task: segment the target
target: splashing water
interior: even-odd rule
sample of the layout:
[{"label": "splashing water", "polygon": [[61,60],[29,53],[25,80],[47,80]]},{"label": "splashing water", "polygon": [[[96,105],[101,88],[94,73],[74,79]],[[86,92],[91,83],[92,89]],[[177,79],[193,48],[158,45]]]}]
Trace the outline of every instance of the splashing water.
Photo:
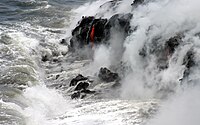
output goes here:
[{"label": "splashing water", "polygon": [[[189,124],[198,125],[199,121],[198,116],[200,115],[198,98],[199,94],[199,47],[200,39],[199,34],[200,18],[198,15],[200,1],[194,0],[144,0],[144,3],[136,7],[129,6],[133,1],[122,0],[117,1],[113,9],[105,3],[110,0],[99,0],[81,5],[80,7],[71,10],[63,5],[56,8],[55,3],[42,2],[37,6],[37,1],[27,2],[31,7],[31,11],[20,11],[26,4],[18,4],[18,11],[19,15],[14,18],[24,17],[21,21],[14,22],[5,21],[9,18],[5,15],[0,24],[0,31],[1,35],[0,46],[1,81],[0,92],[1,92],[0,111],[0,124],[6,125],[11,124],[44,125],[82,125],[87,124],[96,125],[106,125],[117,124],[121,125],[132,124],[137,125],[141,124],[154,125],[166,124],[179,125],[187,125]],[[124,40],[124,33],[113,30],[111,34],[110,46],[102,45],[94,48],[94,54],[93,61],[89,61],[90,65],[85,65],[84,63],[88,64],[88,60],[79,61],[72,63],[65,61],[58,65],[56,63],[52,64],[47,62],[43,63],[39,61],[44,53],[51,57],[58,55],[62,62],[67,57],[60,54],[67,49],[63,46],[59,45],[58,41],[64,37],[67,38],[71,36],[71,31],[76,25],[81,16],[92,16],[104,18],[108,18],[119,13],[132,13],[133,17],[130,23],[132,31]],[[88,75],[93,75],[98,72],[99,68],[104,66],[111,67],[120,63],[126,64],[128,69],[121,81],[122,86],[116,95],[121,95],[115,100],[111,97],[107,99],[69,100],[67,91],[54,88],[50,89],[44,85],[63,85],[62,79],[67,85],[67,81],[75,74],[82,73]],[[182,43],[177,47],[172,55],[166,57],[168,66],[167,68],[163,69],[158,68],[160,56],[155,52],[162,53],[166,41],[178,34],[183,34]],[[183,78],[186,67],[183,63],[185,57],[190,50],[194,51],[195,65],[190,70],[190,74],[185,78]],[[142,57],[139,53],[146,46],[146,58]],[[58,74],[62,77],[52,81],[50,78],[55,79]],[[43,13],[45,15],[45,19],[41,17]],[[40,19],[44,19],[41,24]],[[62,16],[59,14],[65,12]],[[38,19],[33,17],[37,15]]]},{"label": "splashing water", "polygon": [[[177,125],[188,124],[198,124],[199,120],[195,116],[199,115],[191,115],[191,117],[187,117],[187,113],[191,113],[199,114],[198,107],[198,101],[194,101],[199,97],[197,93],[199,82],[199,70],[198,66],[199,62],[198,58],[199,52],[199,42],[200,40],[198,35],[199,31],[199,25],[200,19],[198,15],[199,7],[200,2],[195,0],[190,1],[186,0],[178,0],[146,1],[146,3],[137,7],[132,10],[129,8],[124,8],[128,2],[124,0],[115,11],[114,13],[106,13],[101,17],[109,17],[116,13],[124,13],[129,12],[133,13],[133,18],[131,22],[132,29],[133,28],[137,27],[137,30],[130,34],[125,41],[116,41],[121,38],[119,37],[115,39],[115,44],[123,42],[124,49],[126,50],[121,52],[124,57],[116,61],[122,61],[127,63],[131,68],[131,72],[122,80],[121,97],[131,99],[165,98],[169,95],[180,94],[180,97],[169,96],[172,98],[176,98],[171,100],[161,108],[161,115],[156,118],[152,124],[173,124]],[[161,70],[157,69],[156,55],[149,52],[147,59],[143,59],[139,54],[140,50],[147,44],[147,50],[155,49],[153,45],[157,44],[157,48],[161,48],[169,38],[175,36],[180,33],[184,33],[183,43],[177,48],[175,53],[170,57],[168,63],[169,65],[167,69]],[[187,80],[181,83],[180,79],[184,77],[183,73],[186,68],[183,64],[184,57],[189,50],[194,50],[196,66],[191,70]],[[106,60],[108,56],[110,60],[114,55],[112,53],[112,46],[103,51],[106,53],[97,53],[106,47],[101,47],[96,49],[95,57],[100,57],[98,58],[94,58],[94,62],[92,63],[92,67],[99,66],[99,60]],[[175,112],[179,112],[180,109],[182,112],[172,116],[168,117]],[[106,61],[108,66],[112,65],[112,63]],[[107,55],[105,59],[105,55],[100,59],[103,54]],[[158,41],[154,42],[157,37]],[[190,110],[193,105],[195,107]],[[179,110],[175,108],[179,106]],[[191,86],[191,89],[186,89]],[[165,110],[169,108],[172,110]],[[108,8],[102,8],[106,10]],[[104,62],[103,65],[107,65]],[[183,105],[180,108],[179,105]],[[191,107],[187,105],[192,105]]]}]

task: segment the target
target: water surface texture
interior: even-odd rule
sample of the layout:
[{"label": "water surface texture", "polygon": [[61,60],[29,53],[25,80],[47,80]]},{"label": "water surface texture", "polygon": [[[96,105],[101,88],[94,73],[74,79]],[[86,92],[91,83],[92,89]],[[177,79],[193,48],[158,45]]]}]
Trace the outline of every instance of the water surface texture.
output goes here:
[{"label": "water surface texture", "polygon": [[[133,0],[117,0],[117,4],[113,8],[104,4],[110,0],[0,0],[0,124],[3,125],[191,125],[199,125],[200,121],[199,78],[200,69],[199,65],[200,45],[200,18],[199,14],[200,10],[200,1],[196,0],[144,0],[144,3],[136,7],[131,6]],[[125,39],[122,39],[120,32],[113,31],[109,40],[111,46],[101,45],[96,47],[91,50],[80,50],[81,54],[71,54],[67,45],[60,44],[62,39],[66,39],[68,44],[71,37],[71,32],[77,25],[82,16],[93,16],[97,18],[109,18],[118,13],[122,14],[127,13],[133,14],[130,24],[132,30]],[[121,84],[120,88],[109,90],[109,84],[99,83],[95,88],[96,91],[100,91],[101,94],[95,94],[84,99],[78,99],[72,100],[70,97],[71,91],[69,85],[70,80],[78,74],[83,74],[92,78],[96,75],[101,67],[111,67],[118,62],[122,62],[128,67],[120,82]],[[158,52],[165,46],[165,42],[178,34],[184,36],[180,45],[175,49],[173,54],[163,57]],[[188,51],[193,51],[195,65],[188,70],[184,63],[185,57]],[[145,58],[142,58],[140,54],[145,45],[146,49]],[[164,69],[158,68],[167,63],[168,65]],[[44,56],[48,57],[49,61],[42,61]],[[163,62],[162,58],[168,58]]]}]

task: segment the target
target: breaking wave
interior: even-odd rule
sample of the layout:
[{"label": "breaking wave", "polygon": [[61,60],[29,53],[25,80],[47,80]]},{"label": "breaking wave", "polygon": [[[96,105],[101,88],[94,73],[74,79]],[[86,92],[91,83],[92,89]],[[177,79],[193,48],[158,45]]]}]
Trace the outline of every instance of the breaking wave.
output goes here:
[{"label": "breaking wave", "polygon": [[[38,124],[45,125],[89,124],[134,124],[161,125],[159,124],[186,125],[191,124],[198,125],[200,121],[197,116],[200,114],[198,96],[199,98],[199,58],[200,24],[199,9],[200,1],[194,0],[140,0],[143,2],[136,6],[130,6],[134,1],[118,0],[111,4],[108,0],[99,0],[83,4],[84,2],[65,1],[55,2],[43,0],[42,1],[32,0],[4,1],[0,2],[0,9],[3,10],[0,26],[0,94],[1,98],[0,103],[0,124],[24,124],[33,125]],[[93,16],[97,18],[109,18],[116,14],[126,14],[129,13],[133,14],[130,24],[131,29],[126,38],[124,38],[124,34],[113,29],[109,41],[109,46],[105,45],[96,46],[92,51],[94,53],[92,59],[83,60],[78,57],[69,55],[67,46],[58,44],[62,38],[70,39],[71,35],[71,30],[76,27],[77,22],[84,16]],[[101,67],[117,68],[122,77],[120,88],[112,93],[105,96],[110,98],[103,99],[70,100],[67,85],[74,74],[82,73],[89,76],[93,76],[98,72]],[[174,39],[177,44],[173,46],[172,50],[166,47],[169,41]],[[86,48],[83,53],[90,57],[90,52]],[[50,59],[52,61],[42,62],[43,57]],[[15,15],[12,19],[10,15]],[[15,7],[11,7],[14,3]]]}]

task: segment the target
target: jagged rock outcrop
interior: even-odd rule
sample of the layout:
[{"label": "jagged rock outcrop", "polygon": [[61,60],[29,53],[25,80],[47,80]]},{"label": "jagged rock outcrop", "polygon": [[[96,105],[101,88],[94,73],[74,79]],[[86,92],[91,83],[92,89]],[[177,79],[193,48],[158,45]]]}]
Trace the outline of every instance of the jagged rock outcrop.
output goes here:
[{"label": "jagged rock outcrop", "polygon": [[[148,51],[146,46],[143,47],[139,53],[139,55],[143,57],[143,58],[147,58],[147,53],[151,55],[155,55],[157,62],[156,62],[158,69],[163,70],[167,68],[168,68],[169,62],[169,60],[175,52],[176,50],[183,42],[184,35],[182,33],[175,35],[176,36],[170,38],[165,42],[164,46],[158,46],[154,44],[153,44],[149,50]],[[188,77],[191,71],[191,68],[196,65],[194,56],[195,58],[195,53],[193,49],[191,48],[186,54],[183,59],[183,61],[182,65],[186,66],[185,67],[185,70],[181,79],[179,79],[181,82],[186,78]],[[158,44],[157,42],[156,44]]]},{"label": "jagged rock outcrop", "polygon": [[155,55],[157,59],[157,67],[160,69],[164,69],[168,68],[168,61],[169,57],[171,57],[173,53],[174,53],[176,48],[183,42],[182,39],[183,38],[185,37],[181,34],[179,34],[175,36],[168,39],[164,44],[164,47],[161,43],[160,38],[156,38],[152,40],[152,45],[149,45],[148,43],[149,48],[147,50],[147,46],[145,44],[144,47],[140,50],[139,55],[142,56],[144,58],[146,58],[147,54]]},{"label": "jagged rock outcrop", "polygon": [[78,74],[78,76],[77,76],[70,81],[70,86],[76,86],[79,81],[89,80],[87,79],[89,78],[82,76],[84,75]]},{"label": "jagged rock outcrop", "polygon": [[143,4],[144,2],[144,0],[134,0],[132,4],[130,5],[137,7],[139,5]]},{"label": "jagged rock outcrop", "polygon": [[[109,69],[105,68],[101,68],[99,72],[98,77],[95,77],[95,83],[92,83],[90,82],[91,80],[84,76],[80,74],[71,80],[70,85],[71,89],[70,89],[72,93],[71,96],[72,99],[77,99],[82,98],[80,99],[87,97],[89,95],[99,94],[101,93],[97,93],[101,91],[101,83],[103,86],[107,86],[108,87],[103,89],[114,89],[114,88],[119,86],[120,84],[120,78],[118,74],[110,71]],[[101,94],[103,94],[102,92]],[[98,88],[100,89],[97,89]]]},{"label": "jagged rock outcrop", "polygon": [[91,16],[89,17],[82,17],[82,19],[83,20],[79,21],[78,25],[72,32],[72,37],[70,41],[70,47],[73,48],[77,47],[80,48],[84,46],[84,45],[88,45],[90,42],[90,36],[92,29],[92,27],[95,27],[95,34],[94,32],[95,39],[95,43],[96,43],[100,42],[104,37],[105,39],[105,24],[107,23],[107,19],[95,19],[95,17]]},{"label": "jagged rock outcrop", "polygon": [[133,15],[130,13],[126,13],[128,14],[117,14],[112,16],[108,21],[107,25],[108,29],[112,28],[116,28],[116,29],[121,31],[127,34],[128,34],[128,33],[130,30],[130,20],[131,20]]},{"label": "jagged rock outcrop", "polygon": [[166,42],[165,47],[165,52],[166,50],[169,55],[173,54],[175,50],[180,44],[180,43],[184,42],[182,41],[183,35],[178,35],[176,36],[175,36],[171,38]]},{"label": "jagged rock outcrop", "polygon": [[105,68],[101,68],[99,72],[98,76],[100,80],[106,82],[110,82],[119,81],[120,79],[118,74],[116,73],[111,72],[109,69]]},{"label": "jagged rock outcrop", "polygon": [[190,73],[190,69],[194,66],[196,65],[195,60],[195,54],[193,50],[189,50],[186,54],[183,60],[183,64],[181,65],[185,65],[186,68],[183,74],[183,78],[180,80],[182,80],[187,77]]},{"label": "jagged rock outcrop", "polygon": [[82,17],[82,19],[83,20],[79,21],[78,25],[72,32],[72,37],[70,41],[70,48],[81,48],[89,44],[99,44],[104,42],[102,41],[107,41],[110,37],[111,29],[114,28],[120,32],[124,32],[127,35],[130,29],[130,21],[132,17],[132,14],[128,13],[129,14],[117,14],[113,16],[108,20],[109,19],[96,18],[92,16],[86,17]]},{"label": "jagged rock outcrop", "polygon": [[77,91],[82,90],[86,90],[89,85],[89,83],[87,82],[79,82],[75,88],[74,90]]},{"label": "jagged rock outcrop", "polygon": [[190,52],[189,50],[183,60],[183,65],[187,66],[185,67],[189,69],[190,68],[195,65],[194,56],[195,56],[193,50],[190,50]]},{"label": "jagged rock outcrop", "polygon": [[96,92],[88,89],[88,88],[90,85],[89,79],[88,78],[83,76],[84,75],[78,74],[77,76],[70,81],[70,87],[73,87],[73,93],[71,94],[71,98],[74,99],[83,98],[87,96],[87,94],[93,94]]},{"label": "jagged rock outcrop", "polygon": [[81,94],[79,91],[78,92],[74,92],[71,96],[71,99],[76,99],[80,98]]}]

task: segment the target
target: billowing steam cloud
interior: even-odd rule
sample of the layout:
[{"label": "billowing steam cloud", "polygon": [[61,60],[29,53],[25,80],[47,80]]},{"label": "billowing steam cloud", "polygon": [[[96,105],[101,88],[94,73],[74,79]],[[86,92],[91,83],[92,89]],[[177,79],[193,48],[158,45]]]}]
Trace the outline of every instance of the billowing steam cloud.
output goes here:
[{"label": "billowing steam cloud", "polygon": [[[109,66],[113,64],[113,62],[119,61],[123,61],[130,67],[132,72],[125,76],[122,81],[121,96],[123,98],[135,99],[158,98],[165,98],[169,95],[174,95],[175,97],[164,105],[159,114],[155,119],[151,121],[149,125],[190,125],[188,124],[197,125],[200,123],[198,116],[200,115],[200,101],[198,100],[199,96],[199,87],[194,87],[199,84],[199,70],[198,66],[199,60],[199,48],[200,40],[198,36],[200,32],[200,18],[199,14],[200,10],[199,5],[200,5],[200,1],[196,0],[150,0],[141,5],[136,8],[132,8],[129,6],[131,2],[126,0],[123,0],[119,6],[115,11],[109,11],[101,17],[109,17],[116,13],[126,13],[130,12],[133,14],[133,18],[131,22],[131,27],[137,29],[128,36],[125,41],[120,39],[120,35],[113,35],[111,42],[111,46],[108,48],[103,46],[98,48],[95,53],[94,62],[92,63],[92,67],[100,67],[100,62],[105,66]],[[161,71],[157,68],[156,55],[149,53],[147,53],[148,58],[144,59],[139,55],[140,50],[146,45],[148,50],[157,48],[162,47],[168,39],[177,35],[178,34],[184,34],[183,42],[168,60],[169,67]],[[198,65],[189,72],[191,72],[186,81],[181,83],[179,79],[182,79],[185,66],[182,65],[185,54],[192,49],[195,53],[195,60]],[[96,13],[101,13],[101,11],[95,9]],[[190,85],[194,89],[187,89]],[[93,5],[99,3],[100,1],[93,3]],[[106,60],[103,64],[100,60]],[[124,49],[118,51],[119,47]],[[117,51],[117,54],[122,56],[115,56]],[[176,93],[180,93],[177,97]],[[90,9],[95,6],[90,6]]]},{"label": "billowing steam cloud", "polygon": [[[140,6],[133,11],[134,17],[132,21],[132,27],[138,26],[137,31],[132,33],[126,40],[124,46],[125,44],[126,49],[124,53],[123,59],[131,65],[133,71],[130,77],[125,78],[124,84],[122,91],[122,96],[125,97],[132,98],[140,96],[141,98],[143,97],[150,96],[151,93],[154,98],[157,87],[145,88],[144,87],[145,84],[152,86],[158,84],[162,84],[158,87],[172,87],[176,88],[179,83],[177,80],[181,78],[184,68],[181,64],[182,64],[183,57],[186,53],[186,52],[197,44],[199,43],[195,42],[200,40],[193,35],[199,32],[197,29],[199,26],[200,19],[198,15],[200,1],[192,0],[193,1],[183,0],[164,0],[160,1],[156,1],[150,2],[142,6]],[[177,52],[173,55],[169,61],[169,67],[164,71],[158,71],[156,68],[155,56],[149,54],[149,57],[147,61],[141,60],[141,58],[138,54],[141,49],[145,43],[149,45],[147,49],[152,49],[150,48],[154,46],[150,46],[155,38],[160,38],[159,43],[156,44],[164,45],[167,39],[174,36],[179,33],[183,33],[187,36],[184,40],[184,45],[177,49]],[[139,93],[132,90],[136,90],[137,92],[139,87],[140,89]],[[144,95],[143,91],[148,94]],[[134,88],[130,88],[131,85]],[[152,91],[149,93],[148,91]],[[176,61],[173,60],[176,59]]]},{"label": "billowing steam cloud", "polygon": [[[173,89],[176,93],[181,92],[162,106],[158,114],[148,125],[186,125],[190,124],[194,125],[198,125],[200,121],[198,117],[200,115],[200,111],[199,90],[198,83],[199,85],[199,68],[197,67],[193,68],[189,77],[189,82],[187,81],[183,83],[185,85],[180,85],[180,81],[177,80],[182,76],[184,68],[182,65],[182,61],[184,56],[188,50],[192,48],[195,52],[199,54],[199,45],[200,39],[195,35],[200,32],[199,28],[200,22],[200,17],[198,16],[199,8],[200,1],[194,0],[164,0],[158,1],[151,2],[143,6],[140,6],[133,12],[135,16],[132,21],[132,26],[138,26],[138,30],[129,36],[126,40],[125,44],[126,50],[124,54],[124,61],[128,61],[134,71],[130,75],[125,78],[122,90],[122,97],[129,98],[145,98],[159,96],[157,92],[156,92],[159,87],[168,87]],[[159,36],[162,40],[159,42],[164,42],[171,37],[178,33],[184,33],[186,37],[183,41],[184,43],[178,48],[169,61],[169,68],[163,71],[157,71],[154,60],[157,57],[151,56],[147,61],[148,64],[145,64],[138,55],[138,52],[145,43],[151,44],[153,38]],[[145,84],[152,86],[160,86],[156,87],[144,88]],[[198,65],[199,60],[198,59],[198,54],[195,59]],[[154,27],[149,30],[150,26]],[[192,86],[192,88],[188,89],[189,86]],[[144,69],[144,65],[148,66]],[[163,92],[161,96],[163,96]]]},{"label": "billowing steam cloud", "polygon": [[171,100],[165,103],[162,107],[159,112],[160,112],[152,121],[151,119],[147,125],[199,125],[200,121],[199,117],[200,113],[200,102],[199,98],[198,98],[200,94],[199,89],[200,89],[199,87],[197,88],[189,89],[189,90],[175,97]]},{"label": "billowing steam cloud", "polygon": [[[128,75],[122,80],[123,84],[121,89],[122,93],[121,96],[124,98],[147,98],[151,97],[162,98],[168,95],[168,91],[161,91],[164,90],[175,91],[179,88],[180,84],[179,78],[180,80],[183,76],[184,69],[186,68],[182,65],[183,59],[187,52],[192,49],[198,53],[198,49],[199,39],[196,35],[199,31],[200,21],[200,17],[198,16],[199,8],[200,1],[194,0],[145,0],[144,4],[140,5],[136,8],[131,7],[130,5],[132,1],[128,1],[124,0],[119,2],[118,6],[113,10],[104,5],[100,8],[98,7],[109,0],[98,0],[98,1],[88,4],[77,9],[74,12],[78,13],[79,18],[83,15],[88,16],[92,15],[99,17],[108,18],[117,13],[133,13],[133,18],[131,24],[132,29],[137,29],[128,36],[126,40],[120,39],[122,38],[120,33],[113,30],[110,41],[108,41],[112,44],[108,47],[102,46],[96,48],[93,62],[89,68],[92,74],[97,71],[102,66],[110,66],[121,61],[126,63],[130,67],[132,72]],[[156,62],[157,56],[150,53],[147,54],[148,58],[144,59],[138,54],[146,44],[147,53],[149,49],[158,49],[162,47],[168,39],[178,34],[184,34],[183,44],[178,47],[173,55],[168,60],[169,65],[167,69],[160,71],[157,67],[158,63]],[[103,13],[102,10],[107,10],[107,13]]]}]

